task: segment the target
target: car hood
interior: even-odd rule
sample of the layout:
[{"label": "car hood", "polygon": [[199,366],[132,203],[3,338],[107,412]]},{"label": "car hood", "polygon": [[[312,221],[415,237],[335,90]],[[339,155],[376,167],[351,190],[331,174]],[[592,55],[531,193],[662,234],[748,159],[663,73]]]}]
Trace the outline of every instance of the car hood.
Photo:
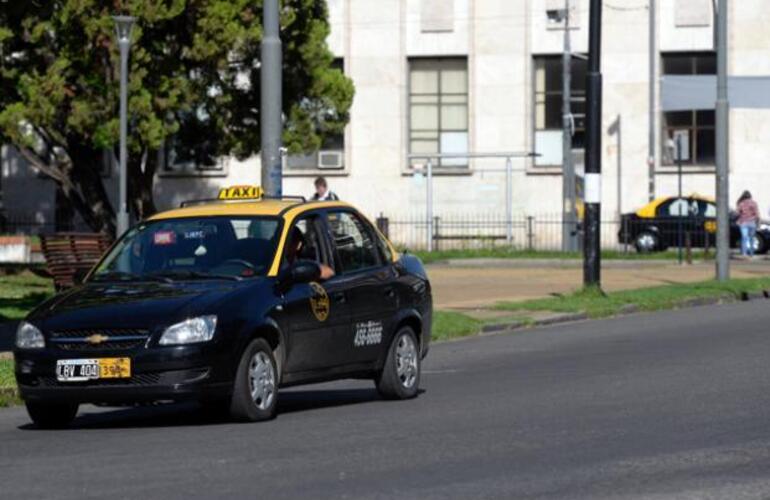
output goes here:
[{"label": "car hood", "polygon": [[150,282],[110,283],[91,283],[80,286],[58,295],[40,305],[28,318],[48,330],[115,327],[126,328],[151,328],[161,325],[167,325],[187,317],[209,313],[217,304],[248,284],[237,282],[206,281],[163,283]]}]

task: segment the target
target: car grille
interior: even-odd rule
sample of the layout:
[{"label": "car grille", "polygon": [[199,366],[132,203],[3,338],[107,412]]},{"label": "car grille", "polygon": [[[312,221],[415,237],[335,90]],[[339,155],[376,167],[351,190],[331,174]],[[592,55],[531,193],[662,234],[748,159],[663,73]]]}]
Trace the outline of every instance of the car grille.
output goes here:
[{"label": "car grille", "polygon": [[139,374],[133,374],[130,378],[124,379],[105,379],[77,382],[59,382],[55,376],[45,376],[39,377],[39,382],[41,387],[91,387],[114,386],[147,386],[158,385],[160,378],[160,373],[143,373]]},{"label": "car grille", "polygon": [[61,350],[79,352],[129,350],[139,347],[145,344],[150,334],[147,329],[122,329],[81,329],[59,330],[51,333],[51,342]]}]

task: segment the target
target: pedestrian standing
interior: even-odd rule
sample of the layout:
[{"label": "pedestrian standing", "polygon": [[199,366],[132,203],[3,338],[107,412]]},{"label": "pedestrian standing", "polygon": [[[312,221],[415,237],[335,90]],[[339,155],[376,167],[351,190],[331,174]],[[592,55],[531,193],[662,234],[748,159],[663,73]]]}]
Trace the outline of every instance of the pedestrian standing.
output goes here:
[{"label": "pedestrian standing", "polygon": [[739,225],[741,236],[741,254],[744,256],[754,256],[754,241],[757,227],[759,220],[759,210],[756,202],[753,200],[750,192],[746,189],[740,197],[737,204],[737,215],[738,213],[737,224]]},{"label": "pedestrian standing", "polygon": [[327,181],[324,177],[320,176],[314,180],[315,190],[316,190],[314,194],[311,198],[314,201],[336,201],[340,199],[335,193],[328,189]]}]

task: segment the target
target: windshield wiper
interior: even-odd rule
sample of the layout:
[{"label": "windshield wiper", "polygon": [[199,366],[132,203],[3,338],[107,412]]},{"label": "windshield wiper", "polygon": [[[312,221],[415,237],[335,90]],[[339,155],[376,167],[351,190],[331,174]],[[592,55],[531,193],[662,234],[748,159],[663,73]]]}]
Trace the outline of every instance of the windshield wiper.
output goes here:
[{"label": "windshield wiper", "polygon": [[160,281],[170,283],[170,279],[159,276],[145,275],[123,271],[109,271],[95,274],[92,279],[94,281],[148,281]]},{"label": "windshield wiper", "polygon": [[169,270],[165,271],[160,271],[149,274],[148,276],[170,279],[220,279],[236,281],[241,281],[243,277],[232,275],[211,273],[189,270]]}]

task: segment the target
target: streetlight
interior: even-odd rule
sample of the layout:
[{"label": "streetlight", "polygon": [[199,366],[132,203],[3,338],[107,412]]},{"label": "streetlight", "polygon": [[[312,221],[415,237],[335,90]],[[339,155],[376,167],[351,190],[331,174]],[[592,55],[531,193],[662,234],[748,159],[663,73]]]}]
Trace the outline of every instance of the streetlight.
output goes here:
[{"label": "streetlight", "polygon": [[129,216],[127,208],[127,122],[127,87],[128,59],[131,41],[131,32],[136,18],[129,16],[112,16],[115,22],[117,39],[120,52],[121,63],[120,74],[120,140],[119,163],[119,203],[117,217],[117,237],[121,235],[129,228]]}]

